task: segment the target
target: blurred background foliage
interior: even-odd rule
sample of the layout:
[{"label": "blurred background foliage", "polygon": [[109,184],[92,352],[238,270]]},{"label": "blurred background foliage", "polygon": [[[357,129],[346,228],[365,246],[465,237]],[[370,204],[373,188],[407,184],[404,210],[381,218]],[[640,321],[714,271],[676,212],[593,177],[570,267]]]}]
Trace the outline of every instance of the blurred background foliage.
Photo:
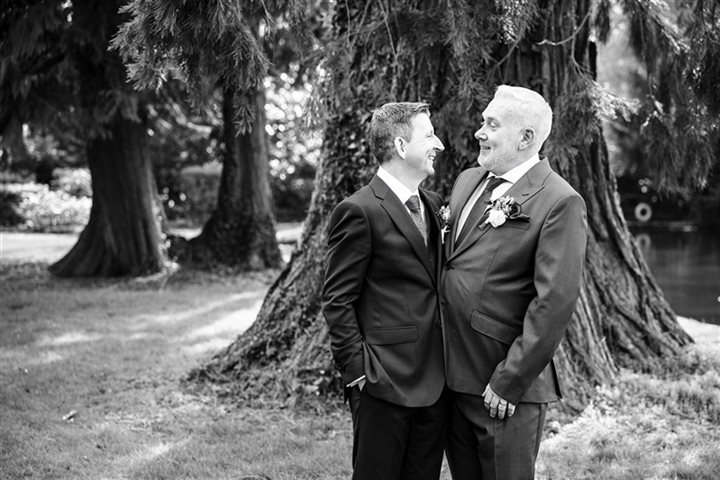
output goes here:
[{"label": "blurred background foliage", "polygon": [[[77,231],[87,222],[92,188],[79,127],[71,121],[72,112],[56,111],[54,121],[23,125],[21,134],[0,136],[0,225],[5,229],[14,228],[33,231]],[[215,92],[216,99],[200,110],[194,108],[183,84],[170,78],[158,93],[161,98],[148,106],[148,130],[154,174],[168,220],[177,225],[195,227],[205,222],[215,206],[222,167],[222,117],[220,91]],[[305,218],[312,193],[321,144],[322,119],[314,118],[318,112],[313,106],[311,74],[293,52],[294,46],[288,38],[277,36],[278,47],[272,54],[273,65],[264,81],[266,126],[270,150],[269,168],[275,220],[282,222],[300,222]],[[713,172],[699,191],[674,190],[656,176],[656,165],[663,160],[648,157],[639,132],[648,126],[641,123],[639,112],[625,119],[621,117],[606,122],[604,131],[608,144],[611,167],[617,178],[622,207],[628,221],[642,224],[651,221],[686,221],[701,227],[720,228],[720,174]],[[646,66],[629,45],[628,38],[637,33],[631,31],[629,20],[617,10],[612,13],[611,29],[607,42],[598,48],[598,81],[609,90],[626,99],[641,99],[649,94]],[[453,143],[459,151],[468,150],[466,158],[473,157],[474,144],[463,145],[469,136],[451,127],[455,119],[435,115],[432,121],[448,126],[444,129],[457,137],[442,140]],[[440,161],[453,163],[460,160],[440,157]]]},{"label": "blurred background foliage", "polygon": [[[6,139],[0,139],[0,225],[6,229],[55,232],[79,231],[88,220],[92,193],[91,179],[82,151],[72,137],[55,135],[51,132],[34,130],[26,124],[23,129],[23,155],[18,155]],[[185,96],[167,94],[164,103],[156,103],[148,111],[151,156],[156,180],[168,219],[176,225],[195,227],[203,223],[215,207],[221,172],[220,134],[222,125],[219,98],[215,108],[208,108],[199,113],[181,100]],[[281,222],[299,222],[304,219],[310,202],[321,141],[321,135],[306,124],[304,113],[312,86],[306,81],[297,81],[285,72],[265,79],[267,128],[270,148],[270,174],[275,218]],[[171,83],[170,88],[181,89],[180,85]]]}]

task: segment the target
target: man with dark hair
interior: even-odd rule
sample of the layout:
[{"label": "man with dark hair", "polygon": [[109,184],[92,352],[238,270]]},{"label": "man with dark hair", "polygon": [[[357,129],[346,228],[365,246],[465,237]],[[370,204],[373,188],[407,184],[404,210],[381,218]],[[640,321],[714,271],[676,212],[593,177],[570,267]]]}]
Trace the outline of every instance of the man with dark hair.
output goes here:
[{"label": "man with dark hair", "polygon": [[328,241],[329,246],[323,292],[323,314],[328,324],[334,360],[341,373],[353,419],[353,479],[390,479],[438,480],[442,462],[446,410],[443,393],[445,382],[436,277],[440,251],[440,228],[436,214],[441,206],[440,196],[419,187],[420,183],[434,172],[433,161],[443,145],[434,132],[427,103],[388,103],[374,111],[370,127],[369,143],[371,151],[381,165],[370,183],[336,206],[331,216]]}]

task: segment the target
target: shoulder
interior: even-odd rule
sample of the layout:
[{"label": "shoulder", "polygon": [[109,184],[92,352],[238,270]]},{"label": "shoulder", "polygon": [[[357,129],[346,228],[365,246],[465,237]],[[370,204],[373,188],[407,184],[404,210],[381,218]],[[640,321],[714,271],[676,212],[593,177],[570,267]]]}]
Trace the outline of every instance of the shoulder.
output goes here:
[{"label": "shoulder", "polygon": [[426,196],[429,202],[438,207],[442,204],[442,197],[437,193],[433,191],[421,188],[419,190]]},{"label": "shoulder", "polygon": [[582,197],[563,177],[553,170],[550,171],[544,182],[545,187],[559,199],[567,199],[572,202],[580,202],[584,204],[584,201]]},{"label": "shoulder", "polygon": [[462,180],[469,178],[485,175],[487,171],[481,167],[471,167],[461,171],[456,180],[456,182]]},{"label": "shoulder", "polygon": [[376,203],[371,200],[375,197],[371,189],[367,184],[343,200],[335,206],[332,212],[331,218],[335,220],[349,215],[366,217],[366,210]]}]

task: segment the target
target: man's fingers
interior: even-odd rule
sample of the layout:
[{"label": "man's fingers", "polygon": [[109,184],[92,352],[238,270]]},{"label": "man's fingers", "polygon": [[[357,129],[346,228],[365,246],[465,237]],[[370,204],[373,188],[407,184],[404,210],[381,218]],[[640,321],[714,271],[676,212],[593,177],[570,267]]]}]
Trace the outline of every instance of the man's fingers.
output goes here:
[{"label": "man's fingers", "polygon": [[507,412],[507,417],[511,417],[514,413],[516,408],[514,404],[508,403]]},{"label": "man's fingers", "polygon": [[501,419],[505,418],[506,413],[507,409],[507,402],[503,400],[499,402],[498,407],[498,418]]},{"label": "man's fingers", "polygon": [[490,416],[494,418],[498,413],[498,407],[500,402],[500,398],[496,395],[493,392],[490,402]]}]

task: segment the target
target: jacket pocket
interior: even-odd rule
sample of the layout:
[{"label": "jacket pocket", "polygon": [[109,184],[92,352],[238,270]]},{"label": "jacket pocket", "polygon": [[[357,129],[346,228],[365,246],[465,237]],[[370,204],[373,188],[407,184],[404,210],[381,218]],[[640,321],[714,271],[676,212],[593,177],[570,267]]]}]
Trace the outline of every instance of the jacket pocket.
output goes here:
[{"label": "jacket pocket", "polygon": [[510,345],[521,333],[519,330],[502,323],[476,311],[472,311],[470,320],[472,328],[476,331],[505,344]]},{"label": "jacket pocket", "polygon": [[365,339],[368,344],[373,345],[389,345],[414,342],[418,340],[418,332],[416,326],[408,326],[406,327],[386,328],[366,331]]},{"label": "jacket pocket", "polygon": [[526,230],[529,229],[530,223],[529,219],[509,219],[499,228],[507,227]]}]

